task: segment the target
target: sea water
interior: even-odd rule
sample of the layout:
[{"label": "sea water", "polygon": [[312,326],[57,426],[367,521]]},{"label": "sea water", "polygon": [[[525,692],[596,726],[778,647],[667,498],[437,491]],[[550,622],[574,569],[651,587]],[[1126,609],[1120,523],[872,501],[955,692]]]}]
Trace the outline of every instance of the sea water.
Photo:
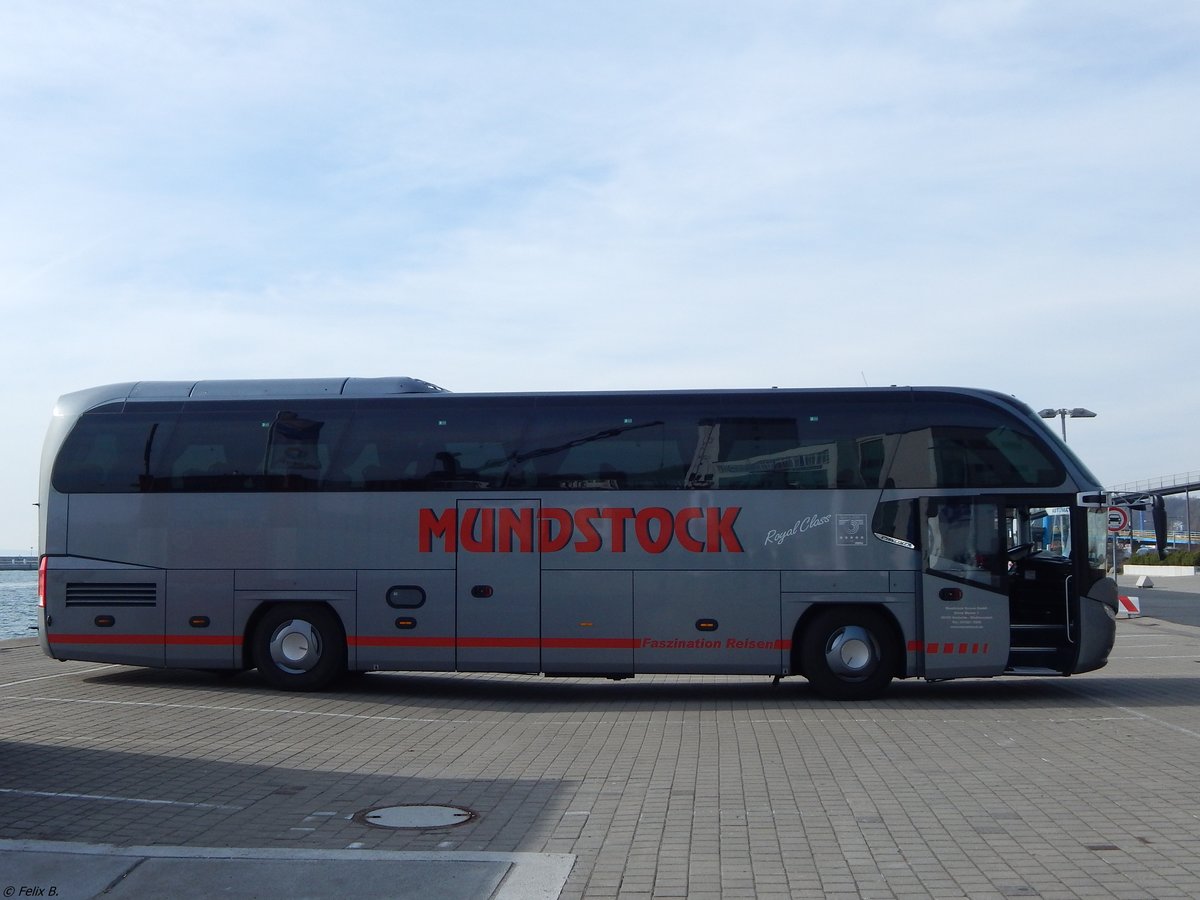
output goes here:
[{"label": "sea water", "polygon": [[17,637],[31,637],[36,635],[37,619],[37,571],[0,571],[0,640]]}]

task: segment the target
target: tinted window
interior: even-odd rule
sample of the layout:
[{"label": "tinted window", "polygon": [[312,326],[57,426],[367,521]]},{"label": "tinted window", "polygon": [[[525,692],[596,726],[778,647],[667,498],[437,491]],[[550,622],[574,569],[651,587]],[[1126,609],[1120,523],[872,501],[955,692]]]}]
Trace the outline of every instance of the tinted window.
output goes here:
[{"label": "tinted window", "polygon": [[873,519],[872,529],[876,536],[911,549],[915,548],[919,539],[917,501],[909,499],[898,501],[885,501],[878,504]]},{"label": "tinted window", "polygon": [[1061,484],[1066,476],[1060,464],[1041,440],[1015,420],[1008,420],[995,410],[961,403],[940,403],[923,407],[930,419],[944,424],[920,423],[900,435],[895,443],[894,458],[889,471],[889,483],[898,488],[966,488],[1053,487]]},{"label": "tinted window", "polygon": [[263,486],[262,480],[268,435],[272,420],[265,411],[243,409],[239,411],[203,411],[182,415],[162,460],[162,465],[156,472],[158,489],[198,491],[224,491],[247,490]]},{"label": "tinted window", "polygon": [[1006,580],[1007,560],[1003,550],[1004,542],[1003,519],[996,503],[968,498],[951,498],[929,502],[925,524],[924,544],[927,571],[944,577],[978,584],[992,588],[1000,588]]},{"label": "tinted window", "polygon": [[1040,487],[1061,485],[1065,473],[1048,448],[1019,422],[990,407],[952,399],[908,403],[855,394],[840,398],[780,393],[778,397],[757,395],[587,397],[407,398],[401,401],[371,400],[334,404],[194,403],[180,413],[143,407],[84,415],[64,443],[53,474],[54,487],[63,492],[327,490],[556,490],[953,488]]},{"label": "tinted window", "polygon": [[83,416],[69,435],[58,456],[52,478],[56,490],[68,492],[305,490],[319,487],[326,478],[335,442],[343,436],[349,410],[287,409],[248,404],[224,407],[213,405],[195,406],[183,414],[132,411],[118,414],[96,413]]},{"label": "tinted window", "polygon": [[181,415],[155,472],[155,489],[194,491],[307,490],[319,488],[327,478],[338,441],[343,437],[350,411],[297,405],[284,408],[254,404],[214,405],[192,409]]},{"label": "tinted window", "polygon": [[753,404],[742,404],[725,415],[702,417],[698,423],[699,442],[688,486],[725,489],[764,488],[789,489],[878,488],[886,459],[885,442],[898,416],[891,408],[880,404],[860,402],[837,404],[821,399],[794,401],[800,408],[790,409],[782,403],[756,411]]},{"label": "tinted window", "polygon": [[366,404],[356,410],[341,444],[333,469],[322,486],[334,490],[468,490],[497,489],[513,486],[512,468],[527,413],[508,404],[439,404],[401,402],[394,404]]},{"label": "tinted window", "polygon": [[153,481],[152,468],[157,464],[162,445],[169,432],[173,416],[168,413],[121,414],[115,413],[98,413],[82,417],[66,440],[56,460],[52,475],[52,482],[56,490],[64,493],[83,492],[129,492],[149,489]]},{"label": "tinted window", "polygon": [[578,408],[559,407],[541,410],[526,436],[514,462],[514,475],[522,485],[555,490],[604,489],[670,489],[683,487],[696,440],[694,426],[690,428],[676,417],[673,421],[663,410],[635,403],[624,405]]}]

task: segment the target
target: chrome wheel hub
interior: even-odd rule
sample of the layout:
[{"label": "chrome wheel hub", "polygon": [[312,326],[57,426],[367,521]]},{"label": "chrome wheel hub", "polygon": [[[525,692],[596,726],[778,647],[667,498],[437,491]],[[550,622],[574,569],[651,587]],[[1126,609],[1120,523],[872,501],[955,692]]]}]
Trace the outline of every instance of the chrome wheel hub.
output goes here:
[{"label": "chrome wheel hub", "polygon": [[322,651],[320,636],[310,623],[296,619],[283,623],[273,634],[270,643],[270,652],[272,660],[280,669],[292,673],[301,673],[311,670],[319,661]]},{"label": "chrome wheel hub", "polygon": [[871,673],[879,659],[879,649],[871,632],[860,626],[847,626],[836,631],[831,637],[827,645],[825,656],[829,668],[834,674],[844,678],[863,678]]}]

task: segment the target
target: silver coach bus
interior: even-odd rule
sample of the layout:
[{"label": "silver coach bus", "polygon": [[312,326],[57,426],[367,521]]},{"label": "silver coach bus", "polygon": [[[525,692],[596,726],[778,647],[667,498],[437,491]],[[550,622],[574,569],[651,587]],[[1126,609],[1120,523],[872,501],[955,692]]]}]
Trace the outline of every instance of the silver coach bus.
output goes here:
[{"label": "silver coach bus", "polygon": [[139,382],[94,388],[61,397],[45,442],[40,490],[40,641],[50,657],[151,666],[236,670],[256,667],[267,682],[286,690],[321,689],[346,671],[402,670],[533,673],[621,678],[643,673],[802,675],[824,697],[875,698],[893,679],[1079,673],[1105,666],[1115,636],[1116,586],[1105,574],[1106,517],[1095,478],[1025,405],[999,393],[955,388],[458,394],[409,378],[259,381]]}]

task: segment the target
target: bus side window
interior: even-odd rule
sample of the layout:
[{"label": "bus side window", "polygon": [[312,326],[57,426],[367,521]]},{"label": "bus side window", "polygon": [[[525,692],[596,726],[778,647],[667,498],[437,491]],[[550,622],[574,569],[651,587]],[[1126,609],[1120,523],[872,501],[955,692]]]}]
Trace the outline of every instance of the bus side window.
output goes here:
[{"label": "bus side window", "polygon": [[991,411],[947,401],[938,406],[939,424],[924,422],[904,432],[894,448],[895,456],[888,475],[900,488],[950,488],[1055,487],[1065,478],[1065,471],[1050,449],[1040,440],[1007,424],[998,424]]},{"label": "bus side window", "polygon": [[375,444],[354,447],[343,446],[340,453],[330,465],[329,473],[323,483],[327,490],[363,490],[369,474],[379,469],[378,451]]},{"label": "bus side window", "polygon": [[[328,417],[321,434],[323,453],[329,457],[328,463],[322,455],[322,463],[327,473],[323,483],[327,489],[393,491],[405,489],[415,476],[414,447],[406,438],[413,431],[410,421],[389,408],[369,407],[356,410],[353,415],[335,421]],[[341,434],[336,437],[326,434],[332,427]]]},{"label": "bus side window", "polygon": [[243,491],[261,488],[271,420],[264,421],[261,412],[256,410],[222,410],[181,416],[172,436],[161,470],[169,479],[170,489],[185,491]]},{"label": "bus side window", "polygon": [[687,477],[689,486],[722,489],[752,489],[802,487],[827,487],[829,482],[830,454],[828,447],[802,447],[795,418],[772,416],[725,416],[717,418],[701,418],[697,423],[696,448]]},{"label": "bus side window", "polygon": [[323,423],[300,417],[295,412],[279,411],[269,429],[266,473],[269,477],[267,485],[273,485],[276,479],[284,479],[287,487],[294,487],[303,482],[310,482],[321,469],[321,464],[318,441]]},{"label": "bus side window", "polygon": [[491,441],[463,441],[451,440],[417,460],[416,475],[422,489],[432,490],[491,489],[503,488],[509,463],[509,454],[504,445]]},{"label": "bus side window", "polygon": [[593,410],[581,415],[575,410],[556,410],[531,428],[514,457],[517,470],[525,477],[531,477],[537,486],[551,490],[677,489],[683,487],[686,468],[678,435],[673,433],[667,438],[670,429],[654,411],[614,408]]},{"label": "bus side window", "polygon": [[967,498],[950,498],[928,500],[926,531],[927,568],[930,572],[992,587],[998,587],[1007,570],[1007,561],[1003,551],[1005,544],[999,507],[995,503]]},{"label": "bus side window", "polygon": [[161,489],[153,479],[153,467],[169,434],[172,416],[161,414],[121,414],[101,413],[83,416],[66,440],[53,468],[52,482],[56,489],[65,493],[116,493],[146,491]]},{"label": "bus side window", "polygon": [[225,467],[226,460],[223,446],[214,444],[197,444],[187,445],[180,449],[171,467],[170,472],[173,486],[181,489],[202,488],[204,480],[213,472],[218,472]]},{"label": "bus side window", "polygon": [[111,491],[127,479],[115,477],[119,469],[119,460],[128,455],[120,453],[120,443],[115,434],[95,433],[84,436],[83,431],[91,423],[87,422],[77,427],[68,444],[57,460],[53,478],[56,488],[64,493]]},{"label": "bus side window", "polygon": [[369,443],[360,451],[358,458],[345,470],[351,473],[358,472],[362,488],[369,490],[396,491],[417,488],[416,470],[417,465],[411,454],[403,451],[389,442]]},{"label": "bus side window", "polygon": [[878,504],[873,519],[872,529],[875,534],[913,549],[919,546],[919,532],[916,500],[901,500],[897,501],[885,501]]}]

